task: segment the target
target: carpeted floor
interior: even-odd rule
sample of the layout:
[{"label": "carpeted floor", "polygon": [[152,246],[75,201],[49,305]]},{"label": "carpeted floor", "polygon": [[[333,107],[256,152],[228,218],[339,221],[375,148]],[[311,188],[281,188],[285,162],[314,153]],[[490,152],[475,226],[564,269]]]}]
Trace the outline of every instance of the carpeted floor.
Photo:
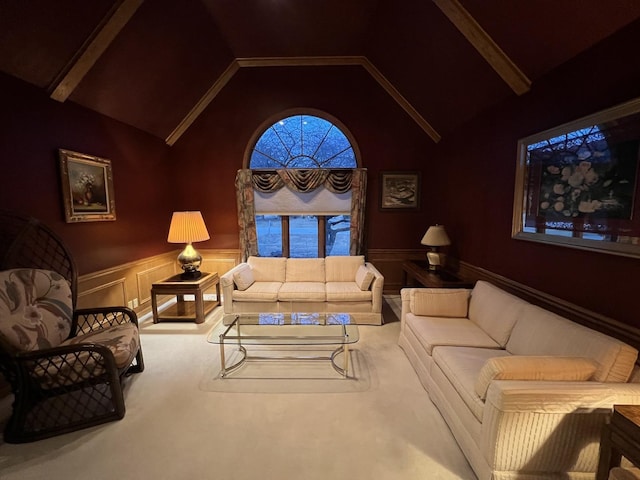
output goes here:
[{"label": "carpeted floor", "polygon": [[[361,340],[353,346],[353,358],[363,360],[367,378],[365,384],[352,391],[325,386],[306,392],[284,391],[282,385],[270,391],[216,391],[210,387],[219,361],[217,345],[206,343],[206,336],[220,315],[216,310],[200,325],[189,323],[162,323],[154,325],[148,317],[141,321],[141,335],[146,367],[145,373],[128,378],[125,391],[127,413],[124,420],[29,444],[15,445],[0,443],[0,479],[9,480],[90,478],[94,480],[131,479],[280,479],[324,480],[329,478],[358,480],[413,479],[476,479],[446,425],[433,405],[397,342],[399,330],[399,296],[385,297],[385,326],[360,326]],[[0,404],[0,422],[9,414],[10,398]],[[328,382],[352,381],[337,379]]]}]

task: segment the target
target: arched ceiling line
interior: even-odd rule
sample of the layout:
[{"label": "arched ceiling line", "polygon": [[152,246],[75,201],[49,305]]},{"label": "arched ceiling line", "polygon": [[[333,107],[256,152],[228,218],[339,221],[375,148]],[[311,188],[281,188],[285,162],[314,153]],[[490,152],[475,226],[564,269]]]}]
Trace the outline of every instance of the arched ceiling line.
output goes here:
[{"label": "arched ceiling line", "polygon": [[239,58],[235,59],[179,124],[164,141],[169,145],[173,145],[198,117],[230,80],[237,71],[241,68],[270,67],[336,66],[362,66],[367,72],[429,136],[436,143],[442,138],[438,133],[400,93],[386,77],[364,56],[322,56],[320,57],[273,57]]}]

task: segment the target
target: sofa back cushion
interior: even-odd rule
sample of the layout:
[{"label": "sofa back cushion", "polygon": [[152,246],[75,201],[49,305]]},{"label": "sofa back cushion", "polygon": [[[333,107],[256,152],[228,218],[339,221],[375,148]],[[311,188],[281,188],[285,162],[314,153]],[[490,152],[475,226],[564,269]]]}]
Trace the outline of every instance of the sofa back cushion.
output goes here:
[{"label": "sofa back cushion", "polygon": [[593,376],[593,380],[603,382],[626,382],[631,374],[638,354],[637,350],[618,340],[574,322],[534,305],[528,305],[523,311],[521,317],[515,325],[505,349],[515,355],[544,355],[588,357],[598,362],[598,367]]},{"label": "sofa back cushion", "polygon": [[421,316],[466,318],[468,313],[468,306],[470,290],[466,289],[447,289],[432,288],[428,289],[412,289],[410,295],[410,311],[415,315]]},{"label": "sofa back cushion", "polygon": [[359,266],[364,265],[364,256],[330,256],[325,258],[326,280],[328,282],[354,282]]},{"label": "sofa back cushion", "polygon": [[58,346],[70,335],[72,320],[72,296],[69,284],[65,278],[53,271],[37,269],[13,269],[0,272],[0,337],[16,351],[30,351]]},{"label": "sofa back cushion", "polygon": [[286,262],[286,282],[325,282],[325,258],[288,258]]},{"label": "sofa back cushion", "polygon": [[525,300],[510,294],[487,282],[483,281],[478,281],[472,291],[469,307],[469,319],[474,322],[487,333],[502,347],[506,345],[514,325],[521,315],[524,307],[529,304]]},{"label": "sofa back cushion", "polygon": [[530,380],[553,381],[585,381],[590,380],[597,368],[597,363],[592,359],[581,357],[535,356],[514,355],[509,356],[494,357],[487,360],[483,366],[475,383],[475,391],[481,399],[485,399],[488,388],[492,380]]},{"label": "sofa back cushion", "polygon": [[369,288],[375,277],[373,272],[364,265],[358,267],[356,272],[355,281],[359,289],[363,291],[369,290]]},{"label": "sofa back cushion", "polygon": [[233,280],[239,290],[245,290],[251,286],[255,281],[251,267],[247,264],[242,264],[237,268],[233,274]]},{"label": "sofa back cushion", "polygon": [[286,262],[287,259],[283,257],[264,257],[250,256],[247,261],[252,270],[253,275],[255,282],[285,282]]}]

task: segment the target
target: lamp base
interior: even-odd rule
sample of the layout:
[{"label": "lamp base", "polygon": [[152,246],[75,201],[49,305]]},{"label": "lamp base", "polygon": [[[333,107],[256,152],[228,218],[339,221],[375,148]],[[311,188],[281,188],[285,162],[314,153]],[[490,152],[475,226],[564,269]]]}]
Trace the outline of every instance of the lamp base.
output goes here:
[{"label": "lamp base", "polygon": [[177,259],[184,272],[181,276],[182,280],[193,280],[198,278],[202,275],[198,270],[202,261],[202,257],[193,247],[190,242],[180,254]]},{"label": "lamp base", "polygon": [[429,264],[429,270],[433,272],[435,272],[438,270],[442,263],[442,258],[441,254],[435,251],[430,251],[432,252],[427,252],[427,257]]},{"label": "lamp base", "polygon": [[183,280],[195,280],[199,279],[202,275],[202,274],[203,273],[198,270],[192,271],[187,271],[185,270],[179,277]]}]

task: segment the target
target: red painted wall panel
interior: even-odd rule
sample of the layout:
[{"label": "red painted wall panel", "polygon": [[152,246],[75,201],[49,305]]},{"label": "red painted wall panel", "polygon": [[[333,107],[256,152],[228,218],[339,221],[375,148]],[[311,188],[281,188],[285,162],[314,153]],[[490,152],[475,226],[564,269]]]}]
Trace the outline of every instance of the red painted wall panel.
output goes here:
[{"label": "red painted wall panel", "polygon": [[636,23],[576,58],[534,84],[531,92],[519,98],[515,97],[481,116],[441,142],[435,156],[438,175],[445,179],[432,192],[434,197],[447,199],[442,206],[444,222],[454,243],[452,249],[463,260],[626,323],[639,326],[638,295],[640,284],[640,259],[584,251],[511,239],[512,210],[518,139],[562,124],[640,96],[640,64],[634,60],[637,56],[636,47],[640,42],[640,22]]},{"label": "red painted wall panel", "polygon": [[[70,247],[81,274],[96,271],[170,250],[175,247],[165,243],[172,208],[169,181],[168,147],[161,141],[140,131],[70,103],[61,104],[48,98],[44,92],[16,79],[0,74],[0,104],[2,104],[0,148],[0,208],[16,211],[38,218],[54,229]],[[117,221],[65,224],[57,155],[58,147],[111,159],[114,178]]]}]

